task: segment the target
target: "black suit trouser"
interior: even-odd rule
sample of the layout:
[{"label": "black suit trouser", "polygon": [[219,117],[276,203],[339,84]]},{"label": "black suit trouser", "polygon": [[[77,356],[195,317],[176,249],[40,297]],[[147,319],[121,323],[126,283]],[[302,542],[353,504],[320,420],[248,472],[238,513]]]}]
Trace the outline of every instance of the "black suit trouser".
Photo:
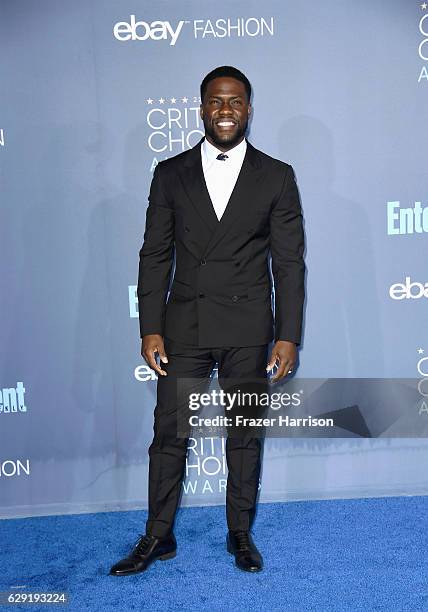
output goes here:
[{"label": "black suit trouser", "polygon": [[[231,388],[228,384],[229,379],[252,379],[267,382],[266,368],[268,357],[268,344],[248,347],[204,348],[182,344],[164,337],[165,348],[169,363],[160,365],[169,375],[159,376],[157,386],[157,401],[154,413],[154,437],[149,449],[149,514],[146,526],[147,533],[162,538],[172,531],[185,471],[188,437],[177,435],[177,417],[179,404],[188,403],[188,395],[181,397],[177,390],[177,381],[190,379],[197,380],[189,391],[203,392],[208,386],[213,368],[218,363],[218,378],[220,387],[226,391]],[[263,437],[258,433],[256,437],[253,431],[240,432],[234,437],[231,429],[228,433],[226,444],[226,457],[228,468],[226,495],[226,513],[228,528],[233,531],[250,529],[254,518],[259,483],[260,459]]]}]

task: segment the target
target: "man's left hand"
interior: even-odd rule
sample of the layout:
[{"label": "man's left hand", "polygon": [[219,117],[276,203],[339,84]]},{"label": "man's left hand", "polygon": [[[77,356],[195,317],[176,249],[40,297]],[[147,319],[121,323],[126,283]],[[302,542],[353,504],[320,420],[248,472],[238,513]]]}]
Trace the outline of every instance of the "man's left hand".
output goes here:
[{"label": "man's left hand", "polygon": [[297,354],[296,343],[289,341],[282,341],[280,340],[275,343],[266,369],[269,372],[277,364],[278,369],[275,375],[270,378],[270,382],[274,383],[283,378],[293,371],[297,358]]}]

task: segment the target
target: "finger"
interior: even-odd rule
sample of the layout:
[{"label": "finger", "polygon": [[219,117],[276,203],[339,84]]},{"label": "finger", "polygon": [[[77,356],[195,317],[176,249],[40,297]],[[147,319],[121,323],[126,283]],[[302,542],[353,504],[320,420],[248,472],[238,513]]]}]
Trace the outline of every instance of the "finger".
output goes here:
[{"label": "finger", "polygon": [[[168,359],[164,348],[164,344],[162,342],[161,344],[155,347],[154,352],[157,352],[161,361],[164,363],[168,363]],[[168,373],[159,366],[161,365],[157,363],[156,357],[154,357],[155,361],[156,369],[157,372],[164,376]]]},{"label": "finger", "polygon": [[294,362],[290,362],[285,368],[284,377],[291,375],[294,371],[295,364]]},{"label": "finger", "polygon": [[160,359],[163,363],[168,363],[168,358],[164,348],[164,346],[158,348],[158,351]]},{"label": "finger", "polygon": [[266,371],[270,371],[274,366],[277,360],[279,360],[279,357],[277,353],[272,353],[271,357],[267,365],[266,370]]},{"label": "finger", "polygon": [[163,376],[167,375],[167,372],[160,367],[161,366],[157,364],[155,357],[155,350],[151,350],[146,352],[146,359],[149,366],[150,367],[161,375]]},{"label": "finger", "polygon": [[286,365],[285,362],[280,362],[278,368],[278,369],[274,375],[271,379],[272,382],[275,382],[284,376],[285,370]]},{"label": "finger", "polygon": [[281,361],[277,371],[275,374],[272,378],[272,382],[276,382],[284,377],[288,374],[288,371],[292,365],[292,361],[288,359],[286,360]]}]

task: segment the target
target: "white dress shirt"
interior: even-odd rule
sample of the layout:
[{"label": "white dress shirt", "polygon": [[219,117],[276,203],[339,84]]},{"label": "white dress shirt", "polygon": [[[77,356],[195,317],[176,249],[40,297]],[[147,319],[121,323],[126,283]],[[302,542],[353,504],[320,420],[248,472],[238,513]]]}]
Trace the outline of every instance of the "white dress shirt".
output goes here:
[{"label": "white dress shirt", "polygon": [[223,152],[218,149],[205,138],[201,146],[201,151],[202,165],[206,184],[217,218],[220,220],[225,210],[233,190],[244,160],[247,147],[247,143],[245,138],[237,145],[224,153],[229,157],[225,160],[216,160],[217,155]]}]

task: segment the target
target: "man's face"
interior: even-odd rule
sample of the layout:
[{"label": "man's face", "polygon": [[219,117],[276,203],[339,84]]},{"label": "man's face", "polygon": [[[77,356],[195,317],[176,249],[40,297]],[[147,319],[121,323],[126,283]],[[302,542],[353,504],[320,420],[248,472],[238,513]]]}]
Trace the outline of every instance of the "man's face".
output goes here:
[{"label": "man's face", "polygon": [[240,81],[231,77],[218,77],[209,82],[200,109],[200,115],[203,121],[207,140],[221,150],[226,151],[236,145],[244,138],[251,109],[244,84]]}]

